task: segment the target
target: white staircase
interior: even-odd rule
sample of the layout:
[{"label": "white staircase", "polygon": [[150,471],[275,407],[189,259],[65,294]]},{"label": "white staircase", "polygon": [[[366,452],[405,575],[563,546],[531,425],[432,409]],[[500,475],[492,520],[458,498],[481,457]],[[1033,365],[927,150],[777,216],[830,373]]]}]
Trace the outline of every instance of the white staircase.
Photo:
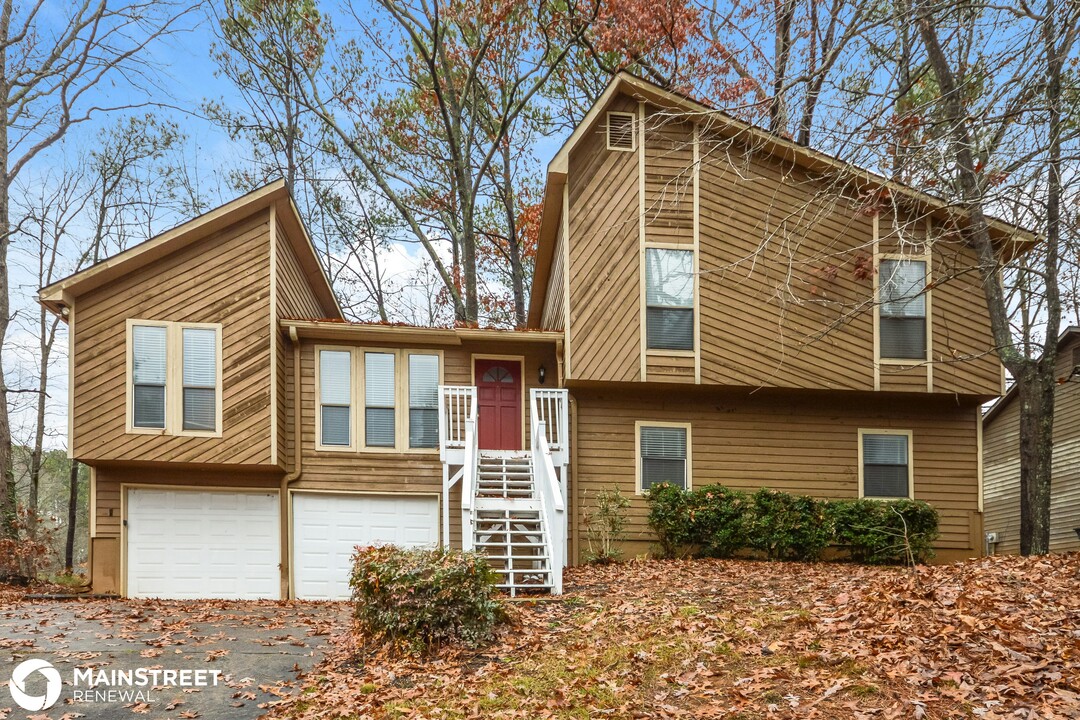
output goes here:
[{"label": "white staircase", "polygon": [[467,386],[439,386],[440,454],[443,464],[443,542],[449,544],[451,490],[460,483],[461,535],[461,548],[485,553],[502,580],[498,586],[514,596],[527,590],[562,594],[562,571],[566,564],[568,440],[568,396],[566,390],[531,389],[530,394],[530,448],[524,451],[479,450],[476,387]]},{"label": "white staircase", "polygon": [[488,556],[489,563],[502,577],[498,586],[514,596],[523,591],[552,592],[554,582],[551,567],[550,543],[540,501],[536,496],[531,453],[518,453],[480,450],[473,520],[473,547]]}]

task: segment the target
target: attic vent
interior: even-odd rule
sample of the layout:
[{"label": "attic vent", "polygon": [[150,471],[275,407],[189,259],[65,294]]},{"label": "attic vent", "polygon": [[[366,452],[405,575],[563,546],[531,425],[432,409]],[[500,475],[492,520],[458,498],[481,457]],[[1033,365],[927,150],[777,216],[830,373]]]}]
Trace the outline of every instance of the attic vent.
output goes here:
[{"label": "attic vent", "polygon": [[607,147],[611,150],[633,151],[635,147],[635,117],[632,113],[610,112],[607,116]]}]

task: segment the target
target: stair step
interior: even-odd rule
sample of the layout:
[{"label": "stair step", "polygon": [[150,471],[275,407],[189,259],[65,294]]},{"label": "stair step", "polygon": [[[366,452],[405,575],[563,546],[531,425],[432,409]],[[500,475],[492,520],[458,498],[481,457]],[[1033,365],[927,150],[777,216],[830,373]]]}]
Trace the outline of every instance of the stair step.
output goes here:
[{"label": "stair step", "polygon": [[474,507],[478,513],[489,512],[493,511],[500,512],[524,512],[537,513],[536,517],[527,519],[538,519],[538,515],[541,510],[539,501],[514,498],[476,498],[474,501]]}]

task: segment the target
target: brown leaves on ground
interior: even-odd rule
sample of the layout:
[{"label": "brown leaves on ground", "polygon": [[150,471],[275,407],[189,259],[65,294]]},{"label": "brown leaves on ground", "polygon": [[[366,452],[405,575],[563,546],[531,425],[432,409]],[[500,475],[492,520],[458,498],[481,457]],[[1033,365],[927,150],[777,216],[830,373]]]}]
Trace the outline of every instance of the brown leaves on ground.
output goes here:
[{"label": "brown leaves on ground", "polygon": [[335,638],[336,651],[309,675],[306,691],[276,704],[272,718],[384,718],[711,717],[767,718],[1075,718],[1080,709],[1080,554],[1042,558],[993,558],[919,569],[722,561],[639,562],[568,570],[564,597],[517,604],[513,623],[493,646],[473,651],[448,649],[432,658],[395,658],[363,646],[363,639],[347,634]]}]

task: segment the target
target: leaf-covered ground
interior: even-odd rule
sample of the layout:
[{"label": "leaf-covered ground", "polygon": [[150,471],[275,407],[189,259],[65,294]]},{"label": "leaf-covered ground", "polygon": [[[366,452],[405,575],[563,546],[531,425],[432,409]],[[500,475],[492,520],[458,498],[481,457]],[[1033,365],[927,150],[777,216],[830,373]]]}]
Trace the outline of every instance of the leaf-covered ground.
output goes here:
[{"label": "leaf-covered ground", "polygon": [[335,638],[335,649],[308,677],[305,689],[273,708],[275,718],[640,718],[663,717],[738,718],[1080,718],[1080,554],[1037,559],[993,558],[920,570],[732,561],[650,561],[569,570],[563,598],[515,604],[515,622],[494,645],[475,651],[447,650],[429,659],[391,659],[351,633]]}]

